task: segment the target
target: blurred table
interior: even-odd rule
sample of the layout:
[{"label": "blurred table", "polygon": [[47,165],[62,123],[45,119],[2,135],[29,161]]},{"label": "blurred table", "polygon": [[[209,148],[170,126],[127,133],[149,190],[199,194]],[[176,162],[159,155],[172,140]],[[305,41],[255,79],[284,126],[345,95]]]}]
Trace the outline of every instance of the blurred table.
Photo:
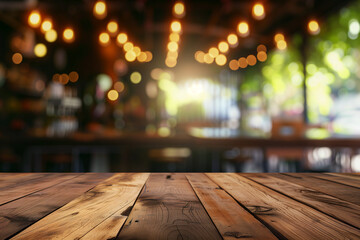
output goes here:
[{"label": "blurred table", "polygon": [[360,174],[254,174],[218,173],[103,173],[70,174],[26,173],[12,173],[0,175],[0,239],[10,238],[15,239],[235,239],[239,238],[256,239],[360,239]]}]

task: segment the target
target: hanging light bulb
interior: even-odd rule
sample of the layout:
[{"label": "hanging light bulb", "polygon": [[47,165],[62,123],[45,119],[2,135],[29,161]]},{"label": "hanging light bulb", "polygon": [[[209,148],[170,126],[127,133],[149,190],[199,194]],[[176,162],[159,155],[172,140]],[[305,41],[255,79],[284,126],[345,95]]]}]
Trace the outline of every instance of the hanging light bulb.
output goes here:
[{"label": "hanging light bulb", "polygon": [[52,21],[50,19],[46,19],[42,22],[41,27],[41,31],[44,33],[52,29]]},{"label": "hanging light bulb", "polygon": [[176,17],[181,18],[185,16],[185,7],[183,2],[177,2],[174,4],[173,11],[173,15]]},{"label": "hanging light bulb", "polygon": [[100,19],[104,19],[106,17],[107,13],[107,7],[105,1],[101,0],[98,0],[95,4],[93,9],[93,13],[96,18]]},{"label": "hanging light bulb", "polygon": [[252,16],[257,20],[261,20],[265,18],[265,9],[263,5],[264,4],[258,3],[254,4],[254,5],[252,9]]},{"label": "hanging light bulb", "polygon": [[74,30],[71,28],[66,28],[63,32],[63,40],[68,43],[70,43],[74,41],[75,37]]},{"label": "hanging light bulb", "polygon": [[109,33],[113,35],[117,33],[118,29],[118,25],[117,22],[113,21],[110,21],[107,25],[107,29]]},{"label": "hanging light bulb", "polygon": [[39,12],[40,11],[35,10],[31,12],[28,18],[28,23],[31,27],[36,28],[40,26],[41,22],[41,16]]},{"label": "hanging light bulb", "polygon": [[312,20],[308,22],[308,30],[310,34],[315,35],[316,35],[320,33],[320,29],[319,24],[316,20]]},{"label": "hanging light bulb", "polygon": [[241,37],[247,37],[249,34],[249,26],[247,22],[243,21],[239,23],[238,26],[238,32]]}]

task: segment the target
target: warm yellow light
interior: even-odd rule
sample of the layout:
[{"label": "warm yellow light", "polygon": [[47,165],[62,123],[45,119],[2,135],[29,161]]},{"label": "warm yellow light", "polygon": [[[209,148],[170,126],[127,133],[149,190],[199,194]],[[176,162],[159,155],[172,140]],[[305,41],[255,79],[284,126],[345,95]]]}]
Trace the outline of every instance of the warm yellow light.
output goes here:
[{"label": "warm yellow light", "polygon": [[157,132],[158,132],[158,135],[162,137],[166,137],[170,136],[171,133],[170,128],[166,127],[160,127]]},{"label": "warm yellow light", "polygon": [[145,62],[147,58],[147,56],[145,52],[139,52],[141,53],[137,56],[137,60],[140,62]]},{"label": "warm yellow light", "polygon": [[260,44],[259,46],[258,44],[257,51],[258,52],[262,52],[260,51],[266,52],[267,50],[266,46],[262,44]]},{"label": "warm yellow light", "polygon": [[213,63],[214,59],[209,53],[206,53],[204,56],[204,62],[208,64],[209,64]]},{"label": "warm yellow light", "polygon": [[[123,47],[124,51],[128,52],[129,51],[133,50],[134,46],[132,42],[126,42]],[[136,53],[135,56],[136,58]]]},{"label": "warm yellow light", "polygon": [[227,42],[223,41],[222,41],[218,44],[218,48],[220,52],[224,53],[228,52],[229,48],[229,46]]},{"label": "warm yellow light", "polygon": [[204,59],[205,53],[201,51],[196,51],[194,56],[196,60],[200,63],[204,63]]},{"label": "warm yellow light", "polygon": [[135,61],[136,57],[136,55],[134,51],[130,50],[128,51],[127,51],[125,55],[125,59],[129,62],[131,62]]},{"label": "warm yellow light", "polygon": [[227,40],[231,48],[232,47],[236,47],[238,44],[238,37],[234,34],[230,34],[227,36]]},{"label": "warm yellow light", "polygon": [[22,54],[20,53],[14,53],[12,57],[12,60],[14,64],[20,64],[22,62],[23,58]]},{"label": "warm yellow light", "polygon": [[114,89],[118,92],[120,93],[120,92],[124,91],[125,87],[123,83],[123,82],[118,81],[118,83],[117,81],[114,85]]},{"label": "warm yellow light", "polygon": [[259,51],[257,54],[257,59],[261,62],[263,62],[267,60],[267,55],[265,51]]},{"label": "warm yellow light", "polygon": [[274,37],[274,41],[277,42],[283,40],[285,40],[285,38],[283,34],[281,33],[277,33]]},{"label": "warm yellow light", "polygon": [[283,50],[287,48],[287,44],[285,40],[279,40],[277,43],[277,48],[281,50]]},{"label": "warm yellow light", "polygon": [[28,18],[28,23],[30,26],[35,28],[40,26],[41,22],[41,16],[39,12],[35,10],[31,12]]},{"label": "warm yellow light", "polygon": [[178,57],[178,52],[176,51],[170,51],[167,53],[167,57],[173,58],[177,59]]},{"label": "warm yellow light", "polygon": [[52,23],[51,21],[47,19],[46,21],[45,19],[41,25],[41,31],[45,33],[46,32],[52,29]]},{"label": "warm yellow light", "polygon": [[240,59],[239,57],[238,63],[240,68],[246,68],[248,66],[248,62],[247,62],[246,58],[242,57]]},{"label": "warm yellow light", "polygon": [[168,50],[174,52],[178,50],[178,44],[175,42],[169,42],[167,46]]},{"label": "warm yellow light", "polygon": [[257,3],[253,6],[252,13],[253,17],[258,20],[260,20],[264,19],[265,15],[265,11],[264,7],[261,3]]},{"label": "warm yellow light", "polygon": [[219,50],[217,48],[213,47],[211,48],[210,48],[208,53],[209,53],[212,58],[214,58],[218,56],[219,54]]},{"label": "warm yellow light", "polygon": [[106,17],[107,13],[107,9],[106,4],[105,2],[100,0],[101,1],[97,1],[94,6],[93,11],[94,16],[99,19],[104,19]]},{"label": "warm yellow light", "polygon": [[146,61],[146,62],[150,62],[153,58],[153,54],[149,51],[145,51],[146,56],[147,54]]},{"label": "warm yellow light", "polygon": [[119,33],[117,36],[117,43],[121,45],[126,43],[128,39],[128,37],[126,33]]},{"label": "warm yellow light", "polygon": [[138,58],[139,54],[140,56],[141,51],[140,47],[136,46],[134,46],[132,50],[133,52],[134,50],[134,52]]},{"label": "warm yellow light", "polygon": [[308,26],[308,30],[310,34],[315,35],[319,34],[320,30],[320,28],[318,22],[315,20],[311,20],[310,22],[309,20]]},{"label": "warm yellow light", "polygon": [[51,29],[45,33],[45,37],[46,41],[51,42],[52,42],[56,41],[57,37],[57,32],[53,29]]},{"label": "warm yellow light", "polygon": [[183,17],[185,14],[185,7],[183,3],[182,2],[179,2],[175,3],[175,4],[173,8],[173,12],[176,17]]},{"label": "warm yellow light", "polygon": [[175,33],[171,33],[169,36],[169,40],[174,42],[178,42],[180,39],[180,35],[179,34],[174,32]]},{"label": "warm yellow light", "polygon": [[219,54],[215,59],[215,61],[217,65],[222,66],[226,64],[227,60],[226,56],[222,54]]},{"label": "warm yellow light", "polygon": [[173,21],[171,24],[171,31],[177,33],[181,32],[181,23],[178,21]]},{"label": "warm yellow light", "polygon": [[117,22],[113,21],[110,21],[107,25],[107,29],[109,33],[115,34],[118,30],[118,26]]},{"label": "warm yellow light", "polygon": [[229,68],[234,71],[238,70],[239,66],[238,61],[234,59],[230,61],[229,64]]},{"label": "warm yellow light", "polygon": [[119,95],[117,91],[113,89],[112,88],[109,92],[108,90],[107,96],[110,101],[116,101],[118,99]]},{"label": "warm yellow light", "polygon": [[38,44],[36,44],[34,48],[34,54],[38,57],[43,57],[45,56],[47,52],[47,48],[44,44],[40,43]]},{"label": "warm yellow light", "polygon": [[63,33],[63,40],[68,43],[70,43],[74,41],[74,32],[72,28],[66,28]]},{"label": "warm yellow light", "polygon": [[248,64],[248,65],[253,66],[256,64],[257,60],[255,56],[253,55],[249,55],[246,59],[246,60]]},{"label": "warm yellow light", "polygon": [[138,72],[134,72],[130,75],[130,79],[132,83],[137,84],[141,82],[142,77],[140,73]]},{"label": "warm yellow light", "polygon": [[72,82],[77,82],[79,78],[79,74],[75,71],[73,71],[69,73],[69,80]]},{"label": "warm yellow light", "polygon": [[170,68],[175,67],[177,63],[177,60],[174,58],[167,57],[165,60],[165,65]]},{"label": "warm yellow light", "polygon": [[60,74],[57,73],[53,75],[52,80],[52,81],[56,82],[60,82]]},{"label": "warm yellow light", "polygon": [[100,34],[99,37],[99,43],[104,46],[108,45],[110,41],[110,37],[108,33],[104,32]]},{"label": "warm yellow light", "polygon": [[238,26],[238,31],[240,36],[245,37],[249,35],[249,26],[247,22],[243,21],[239,23]]}]

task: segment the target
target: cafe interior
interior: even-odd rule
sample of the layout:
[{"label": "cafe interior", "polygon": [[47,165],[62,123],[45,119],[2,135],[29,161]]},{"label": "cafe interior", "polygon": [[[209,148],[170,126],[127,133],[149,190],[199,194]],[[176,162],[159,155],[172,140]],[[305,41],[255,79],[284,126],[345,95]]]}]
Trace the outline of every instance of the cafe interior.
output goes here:
[{"label": "cafe interior", "polygon": [[1,0],[0,5],[0,172],[360,172],[360,0],[193,0],[121,0]]}]

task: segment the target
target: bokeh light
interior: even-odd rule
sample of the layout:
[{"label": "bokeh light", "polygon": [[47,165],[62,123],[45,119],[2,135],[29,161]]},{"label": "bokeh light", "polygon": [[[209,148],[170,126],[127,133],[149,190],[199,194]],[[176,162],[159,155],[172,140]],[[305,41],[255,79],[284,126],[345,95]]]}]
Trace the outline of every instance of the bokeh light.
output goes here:
[{"label": "bokeh light", "polygon": [[237,35],[232,33],[233,34],[230,34],[227,36],[227,40],[231,48],[232,47],[236,47],[238,44],[238,39]]},{"label": "bokeh light", "polygon": [[44,57],[47,53],[47,48],[44,44],[40,43],[38,44],[36,44],[34,48],[34,54],[38,57]]},{"label": "bokeh light", "polygon": [[125,87],[124,83],[120,81],[116,81],[118,82],[115,82],[114,87],[115,90],[120,93],[124,91]]},{"label": "bokeh light", "polygon": [[266,52],[267,50],[266,46],[262,44],[260,44],[259,46],[258,44],[257,51],[258,52],[262,52],[260,51]]},{"label": "bokeh light", "polygon": [[316,20],[312,20],[308,22],[308,30],[310,34],[315,35],[319,34],[320,32],[320,28],[319,24]]},{"label": "bokeh light", "polygon": [[252,9],[252,14],[255,19],[260,20],[264,19],[265,17],[265,9],[263,5],[264,4],[258,3],[254,4],[254,5]]},{"label": "bokeh light", "polygon": [[229,68],[234,71],[238,70],[239,66],[238,61],[234,59],[230,61],[229,64]]},{"label": "bokeh light", "polygon": [[134,72],[130,75],[130,79],[132,83],[137,84],[141,82],[142,77],[140,73],[138,72]]},{"label": "bokeh light", "polygon": [[71,28],[66,28],[63,32],[63,40],[68,43],[70,43],[74,41],[75,37],[74,30]]},{"label": "bokeh light", "polygon": [[[134,46],[132,42],[126,42],[123,47],[124,51],[129,52],[127,51],[133,50]],[[136,55],[135,56],[136,58]]]},{"label": "bokeh light", "polygon": [[221,41],[218,45],[218,47],[219,51],[223,53],[227,53],[229,49],[229,44],[227,42],[223,41]]},{"label": "bokeh light", "polygon": [[182,2],[178,2],[174,4],[173,11],[174,16],[181,18],[182,17],[185,15],[185,7],[183,3]]},{"label": "bokeh light", "polygon": [[246,68],[248,65],[248,63],[245,57],[241,57],[240,59],[239,57],[238,64],[240,68]]},{"label": "bokeh light", "polygon": [[125,57],[125,58],[128,62],[132,62],[136,60],[136,56],[137,57],[135,52],[131,50],[130,50],[126,52]]},{"label": "bokeh light", "polygon": [[99,19],[104,19],[106,17],[107,13],[107,7],[105,2],[100,0],[101,1],[97,1],[94,6],[93,11],[94,16]]},{"label": "bokeh light", "polygon": [[20,64],[22,62],[23,58],[22,54],[20,53],[14,53],[12,57],[12,60],[14,64]]},{"label": "bokeh light", "polygon": [[110,21],[107,25],[107,29],[109,33],[114,34],[118,31],[118,26],[117,22],[113,21]]},{"label": "bokeh light", "polygon": [[106,46],[108,45],[110,41],[110,37],[108,33],[104,32],[100,34],[99,37],[99,42],[102,46]]},{"label": "bokeh light", "polygon": [[45,40],[49,42],[55,42],[57,39],[57,32],[53,29],[51,29],[45,33]]},{"label": "bokeh light", "polygon": [[77,82],[79,78],[79,74],[75,71],[73,71],[69,73],[69,78],[70,82]]},{"label": "bokeh light", "polygon": [[28,22],[29,26],[36,28],[40,26],[41,22],[41,16],[39,12],[35,10],[31,12],[28,18]]},{"label": "bokeh light", "polygon": [[248,65],[253,66],[256,64],[257,60],[255,56],[253,55],[249,55],[246,59],[246,60],[248,64]]},{"label": "bokeh light", "polygon": [[173,21],[171,24],[171,31],[175,32],[176,33],[182,32],[181,31],[181,23],[178,21]]},{"label": "bokeh light", "polygon": [[176,33],[174,32],[169,35],[169,40],[175,42],[179,42],[180,38],[180,37],[179,33]]},{"label": "bokeh light", "polygon": [[265,51],[259,51],[257,54],[257,59],[261,62],[263,62],[267,60],[267,55]]},{"label": "bokeh light", "polygon": [[249,26],[247,22],[243,21],[238,24],[238,29],[237,27],[238,32],[241,37],[245,37],[249,35]]},{"label": "bokeh light", "polygon": [[41,25],[41,31],[44,33],[50,30],[51,30],[53,25],[51,20],[47,19],[43,21]]},{"label": "bokeh light", "polygon": [[204,63],[204,59],[205,53],[202,51],[196,51],[194,56],[196,60],[200,63]]},{"label": "bokeh light", "polygon": [[167,46],[167,47],[169,51],[173,51],[173,52],[178,50],[178,46],[177,42],[169,42]]},{"label": "bokeh light", "polygon": [[126,33],[119,33],[117,36],[117,43],[120,45],[122,45],[126,43],[128,39],[128,37]]},{"label": "bokeh light", "polygon": [[119,95],[117,91],[113,89],[112,88],[109,92],[108,90],[107,96],[110,101],[116,101],[118,99]]},{"label": "bokeh light", "polygon": [[276,44],[276,45],[279,50],[283,50],[287,48],[287,44],[285,40],[279,40]]},{"label": "bokeh light", "polygon": [[285,40],[285,38],[283,34],[281,33],[277,33],[276,35],[275,33],[274,40],[275,42],[282,41],[280,40]]},{"label": "bokeh light", "polygon": [[222,54],[218,54],[220,55],[216,56],[215,61],[217,65],[222,66],[226,64],[227,60],[226,56]]}]

